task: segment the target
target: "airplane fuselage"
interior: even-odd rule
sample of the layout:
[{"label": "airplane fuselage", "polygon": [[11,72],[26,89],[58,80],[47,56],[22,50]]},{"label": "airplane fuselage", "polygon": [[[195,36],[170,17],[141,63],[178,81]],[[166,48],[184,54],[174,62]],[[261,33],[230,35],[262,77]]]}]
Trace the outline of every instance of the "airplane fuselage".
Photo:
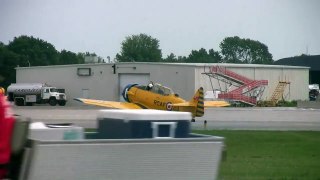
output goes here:
[{"label": "airplane fuselage", "polygon": [[174,110],[173,105],[171,104],[187,102],[185,100],[173,94],[165,95],[158,94],[154,92],[140,89],[136,87],[131,87],[128,93],[128,98],[129,102],[134,103],[139,105],[143,108],[151,109],[168,110]]}]

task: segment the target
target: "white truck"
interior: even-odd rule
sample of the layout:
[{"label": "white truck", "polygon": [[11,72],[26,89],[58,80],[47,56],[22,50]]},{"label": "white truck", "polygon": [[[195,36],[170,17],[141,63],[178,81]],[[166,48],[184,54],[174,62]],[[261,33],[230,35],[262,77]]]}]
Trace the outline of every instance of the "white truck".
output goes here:
[{"label": "white truck", "polygon": [[47,84],[37,83],[12,83],[7,89],[7,95],[8,101],[14,102],[17,106],[25,106],[23,105],[31,106],[36,103],[37,104],[43,104],[48,103],[52,106],[54,106],[58,103],[61,107],[65,105],[67,101],[65,93],[59,93],[56,87],[48,86]]}]

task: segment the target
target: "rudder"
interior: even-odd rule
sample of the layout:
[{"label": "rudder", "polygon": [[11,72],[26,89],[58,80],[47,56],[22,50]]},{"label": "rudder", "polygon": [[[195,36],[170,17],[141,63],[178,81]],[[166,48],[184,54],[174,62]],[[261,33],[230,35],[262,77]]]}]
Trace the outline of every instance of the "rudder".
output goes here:
[{"label": "rudder", "polygon": [[193,97],[193,98],[190,102],[195,105],[195,116],[198,117],[202,117],[204,114],[204,96],[203,89],[201,86],[197,91]]}]

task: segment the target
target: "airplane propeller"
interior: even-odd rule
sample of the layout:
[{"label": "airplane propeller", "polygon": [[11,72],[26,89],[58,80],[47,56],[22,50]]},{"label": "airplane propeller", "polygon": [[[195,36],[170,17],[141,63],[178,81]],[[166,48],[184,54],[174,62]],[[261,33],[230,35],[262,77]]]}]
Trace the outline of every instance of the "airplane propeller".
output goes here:
[{"label": "airplane propeller", "polygon": [[125,101],[130,102],[129,98],[128,97],[128,91],[129,91],[131,87],[138,85],[139,84],[129,84],[126,86],[125,87],[123,90],[122,95],[125,100]]}]

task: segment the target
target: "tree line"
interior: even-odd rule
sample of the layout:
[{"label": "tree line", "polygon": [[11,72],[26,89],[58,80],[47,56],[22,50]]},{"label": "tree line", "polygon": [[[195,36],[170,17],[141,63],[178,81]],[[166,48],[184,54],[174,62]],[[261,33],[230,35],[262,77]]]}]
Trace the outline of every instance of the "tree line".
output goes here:
[{"label": "tree line", "polygon": [[[146,34],[130,35],[121,43],[121,48],[120,52],[116,54],[115,61],[118,62],[154,62],[177,63],[236,63],[269,64],[273,63],[272,55],[270,54],[266,45],[258,41],[247,39],[243,39],[236,36],[225,38],[220,44],[221,51],[217,51],[213,49],[208,50],[201,48],[198,50],[192,50],[188,56],[177,56],[173,53],[171,53],[166,57],[162,57],[162,53],[159,45],[160,41]],[[23,35],[23,36],[16,37],[6,45],[0,41],[0,82],[2,87],[6,87],[15,81],[16,78],[15,67],[41,66],[54,65],[76,64],[80,64],[84,63],[85,56],[96,56],[96,53],[76,53],[66,50],[57,51],[53,45],[41,39]],[[99,63],[103,59],[99,56]]]},{"label": "tree line", "polygon": [[138,35],[134,35],[127,37],[121,44],[121,51],[116,56],[116,60],[119,62],[171,62],[178,63],[176,62],[185,63],[236,63],[259,64],[273,64],[273,59],[272,55],[269,51],[267,46],[261,42],[249,39],[243,39],[236,36],[226,38],[219,44],[221,51],[217,51],[213,49],[205,50],[207,49],[201,48],[198,50],[192,50],[188,56],[177,56],[171,52],[167,57],[163,58],[161,50],[159,46],[159,40],[143,33]]},{"label": "tree line", "polygon": [[94,55],[96,54],[87,52],[85,53],[75,53],[67,50],[57,51],[53,45],[41,39],[27,36],[20,36],[16,37],[6,45],[0,41],[0,87],[6,87],[12,83],[16,81],[16,73],[14,68],[18,67],[39,66],[57,65],[74,64],[80,64],[84,63],[84,59],[85,55]]}]

